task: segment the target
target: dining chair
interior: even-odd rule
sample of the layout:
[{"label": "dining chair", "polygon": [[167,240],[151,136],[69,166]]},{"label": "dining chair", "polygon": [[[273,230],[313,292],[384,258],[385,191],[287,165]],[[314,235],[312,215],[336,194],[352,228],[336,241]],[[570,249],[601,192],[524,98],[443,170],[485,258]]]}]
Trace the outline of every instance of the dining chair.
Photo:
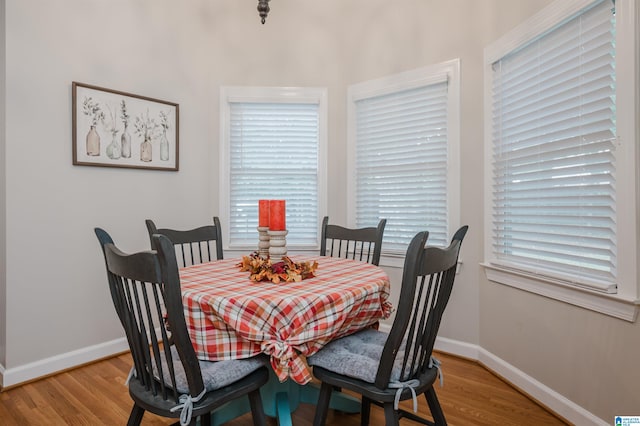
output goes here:
[{"label": "dining chair", "polygon": [[379,262],[386,219],[381,219],[376,227],[351,228],[347,228],[337,225],[328,223],[329,219],[326,215],[322,223],[321,241],[320,256],[327,256],[349,258],[367,262],[377,266]]},{"label": "dining chair", "polygon": [[[221,228],[219,218],[214,216],[213,219],[214,224],[204,226],[189,230],[180,230],[165,228],[157,228],[154,222],[148,218],[145,222],[151,242],[153,234],[159,234],[167,236],[174,246],[179,259],[181,262],[178,266],[182,267],[200,263],[223,259],[222,236]],[[212,252],[215,246],[215,253]]]},{"label": "dining chair", "polygon": [[[447,248],[425,246],[428,238],[428,232],[419,232],[412,240],[406,253],[400,295],[394,320],[388,333],[369,328],[331,342],[307,359],[309,365],[313,366],[313,374],[322,383],[313,425],[318,426],[325,424],[332,390],[337,387],[361,394],[361,425],[369,424],[370,407],[372,403],[383,406],[386,425],[398,425],[402,416],[426,425],[446,425],[445,417],[436,395],[434,384],[438,377],[442,378],[439,361],[431,355],[442,317],[454,284],[460,246],[469,227],[463,226],[456,232]],[[398,401],[413,399],[414,412],[418,411],[416,395],[424,394],[434,421],[430,421],[398,407]]]},{"label": "dining chair", "polygon": [[267,358],[262,356],[239,360],[228,360],[215,362],[198,360],[188,333],[184,315],[178,268],[173,245],[165,235],[154,235],[152,239],[155,250],[126,254],[116,247],[108,233],[100,228],[94,228],[102,249],[106,267],[109,287],[115,309],[126,335],[134,365],[127,381],[130,395],[134,403],[127,425],[140,425],[145,411],[169,418],[179,418],[181,425],[196,424],[196,417],[201,416],[201,424],[210,424],[212,411],[232,400],[248,395],[254,425],[266,425],[259,389],[268,381]]}]

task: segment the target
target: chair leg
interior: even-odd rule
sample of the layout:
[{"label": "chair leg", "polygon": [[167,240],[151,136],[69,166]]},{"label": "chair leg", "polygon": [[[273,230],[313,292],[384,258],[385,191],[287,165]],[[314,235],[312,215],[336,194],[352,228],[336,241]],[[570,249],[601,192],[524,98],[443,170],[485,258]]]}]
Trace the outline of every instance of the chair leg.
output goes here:
[{"label": "chair leg", "polygon": [[134,405],[131,411],[127,424],[127,426],[136,426],[140,425],[145,411],[143,408],[134,403]]},{"label": "chair leg", "polygon": [[259,391],[256,389],[248,394],[249,399],[253,422],[254,426],[266,426],[266,421],[262,401]]},{"label": "chair leg", "polygon": [[361,426],[369,426],[370,416],[371,401],[370,399],[363,396],[362,395],[361,408]]},{"label": "chair leg", "polygon": [[393,402],[388,403],[383,404],[385,419],[385,426],[399,426],[399,416],[398,411],[395,410]]},{"label": "chair leg", "polygon": [[431,386],[424,394],[428,404],[429,408],[434,419],[435,426],[446,426],[447,424],[445,417],[439,402],[434,388]]},{"label": "chair leg", "polygon": [[200,426],[210,426],[212,418],[211,413],[207,413],[200,416]]},{"label": "chair leg", "polygon": [[318,401],[316,405],[316,409],[314,419],[313,426],[323,426],[325,425],[328,412],[330,399],[333,388],[332,386],[322,381]]}]

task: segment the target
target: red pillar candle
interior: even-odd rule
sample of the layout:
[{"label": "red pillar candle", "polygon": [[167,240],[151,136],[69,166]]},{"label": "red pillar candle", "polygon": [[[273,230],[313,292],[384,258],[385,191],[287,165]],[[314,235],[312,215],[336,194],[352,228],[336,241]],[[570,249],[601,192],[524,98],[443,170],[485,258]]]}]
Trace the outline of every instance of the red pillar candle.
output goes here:
[{"label": "red pillar candle", "polygon": [[286,230],[286,219],[285,200],[269,200],[269,229],[275,231],[281,231]]},{"label": "red pillar candle", "polygon": [[259,200],[259,222],[258,226],[261,227],[269,227],[269,216],[270,206],[269,208],[270,203],[269,200]]}]

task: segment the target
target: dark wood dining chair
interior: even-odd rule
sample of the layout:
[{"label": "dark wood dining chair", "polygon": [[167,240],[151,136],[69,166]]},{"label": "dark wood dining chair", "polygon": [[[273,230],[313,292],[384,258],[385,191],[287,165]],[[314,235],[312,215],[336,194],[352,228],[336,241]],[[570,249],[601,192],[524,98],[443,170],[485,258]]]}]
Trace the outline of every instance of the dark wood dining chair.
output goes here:
[{"label": "dark wood dining chair", "polygon": [[267,358],[262,356],[247,359],[212,362],[198,360],[188,333],[183,308],[177,262],[173,245],[166,236],[156,235],[152,237],[155,250],[127,254],[118,249],[107,232],[97,227],[95,231],[103,251],[109,286],[115,309],[126,335],[134,365],[128,380],[129,393],[134,402],[127,425],[139,425],[146,410],[166,418],[179,418],[181,425],[196,424],[196,417],[201,416],[201,424],[210,424],[212,411],[230,401],[248,395],[254,424],[266,425],[259,389],[268,381]]},{"label": "dark wood dining chair", "polygon": [[159,234],[167,236],[174,245],[179,261],[179,266],[182,267],[200,263],[223,259],[222,234],[219,218],[213,216],[213,225],[207,225],[189,230],[180,230],[165,228],[158,228],[152,220],[148,219],[145,222],[151,242],[153,234]]},{"label": "dark wood dining chair", "polygon": [[376,227],[348,228],[333,224],[328,224],[329,218],[325,216],[322,223],[321,241],[320,256],[327,256],[349,258],[367,262],[375,265],[379,265],[383,235],[386,223],[386,219],[381,219]]},{"label": "dark wood dining chair", "polygon": [[[389,333],[367,329],[329,343],[315,354],[307,358],[308,364],[313,366],[313,374],[322,383],[313,425],[318,426],[325,424],[332,390],[336,387],[353,391],[362,395],[361,410],[361,425],[368,425],[371,403],[384,407],[385,425],[398,425],[402,416],[426,425],[446,425],[445,417],[436,395],[434,384],[441,374],[439,362],[431,355],[443,313],[448,302],[454,283],[460,246],[468,228],[464,225],[456,232],[447,248],[425,247],[429,232],[420,232],[412,239],[406,254],[400,295],[395,317]],[[398,400],[414,399],[414,413],[417,409],[416,395],[424,394],[434,420],[430,421],[398,407]]]}]

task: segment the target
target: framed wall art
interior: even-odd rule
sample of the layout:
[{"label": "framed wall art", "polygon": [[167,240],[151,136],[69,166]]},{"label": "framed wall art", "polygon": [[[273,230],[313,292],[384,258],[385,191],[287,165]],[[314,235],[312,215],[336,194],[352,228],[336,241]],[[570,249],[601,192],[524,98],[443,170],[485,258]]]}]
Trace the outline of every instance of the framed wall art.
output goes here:
[{"label": "framed wall art", "polygon": [[72,117],[73,165],[136,168],[158,170],[177,171],[179,163],[179,104],[80,83],[72,82]]}]

